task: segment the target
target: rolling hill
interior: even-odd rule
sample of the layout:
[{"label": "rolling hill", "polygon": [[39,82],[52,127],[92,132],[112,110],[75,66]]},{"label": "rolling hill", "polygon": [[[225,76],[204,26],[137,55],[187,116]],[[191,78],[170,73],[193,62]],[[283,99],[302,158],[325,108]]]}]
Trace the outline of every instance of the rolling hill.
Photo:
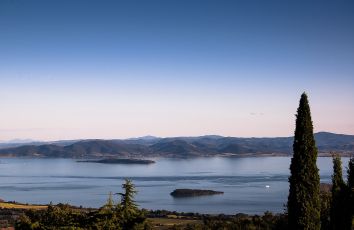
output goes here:
[{"label": "rolling hill", "polygon": [[[15,147],[0,149],[0,157],[53,157],[76,158],[101,158],[108,157],[131,158],[166,157],[179,158],[198,157],[221,156],[227,155],[236,156],[245,156],[278,155],[292,155],[292,149],[293,137],[255,138],[247,138],[212,136],[190,137],[161,138],[152,137],[149,137],[120,140],[86,140],[58,142],[27,144]],[[354,135],[337,134],[325,132],[315,133],[316,142],[320,153],[325,154],[332,152],[337,152],[343,155],[354,154]]]}]

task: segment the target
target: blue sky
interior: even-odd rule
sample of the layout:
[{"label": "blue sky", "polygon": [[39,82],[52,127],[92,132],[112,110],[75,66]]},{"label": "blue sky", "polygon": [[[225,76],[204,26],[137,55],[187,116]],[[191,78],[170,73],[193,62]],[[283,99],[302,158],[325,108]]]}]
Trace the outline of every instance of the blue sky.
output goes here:
[{"label": "blue sky", "polygon": [[217,134],[229,136],[289,136],[293,134],[295,115],[300,95],[304,90],[308,93],[312,109],[315,131],[328,131],[340,133],[354,134],[354,1],[233,1],[180,0],[142,1],[70,1],[66,0],[48,1],[2,0],[0,4],[0,95],[1,99],[0,140],[27,138],[46,140],[82,138],[121,138],[146,135],[169,136],[189,136],[209,134]]}]

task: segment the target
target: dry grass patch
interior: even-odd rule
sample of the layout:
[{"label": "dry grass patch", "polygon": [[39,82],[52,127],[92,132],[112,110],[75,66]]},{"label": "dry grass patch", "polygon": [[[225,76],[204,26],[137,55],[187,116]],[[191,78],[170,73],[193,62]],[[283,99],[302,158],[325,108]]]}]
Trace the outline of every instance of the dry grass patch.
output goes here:
[{"label": "dry grass patch", "polygon": [[45,209],[48,207],[45,205],[38,205],[22,204],[14,203],[4,202],[0,202],[0,208],[17,209],[33,209],[37,210],[41,209]]},{"label": "dry grass patch", "polygon": [[148,220],[152,225],[154,229],[167,229],[173,226],[185,226],[189,224],[196,224],[201,223],[201,220],[186,219],[176,218],[148,218]]}]

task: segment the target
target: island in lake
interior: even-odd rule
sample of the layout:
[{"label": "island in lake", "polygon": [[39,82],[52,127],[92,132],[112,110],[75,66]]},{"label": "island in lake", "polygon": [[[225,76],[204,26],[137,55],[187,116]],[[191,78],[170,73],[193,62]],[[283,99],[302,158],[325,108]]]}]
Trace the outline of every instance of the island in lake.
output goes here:
[{"label": "island in lake", "polygon": [[194,189],[175,189],[170,195],[174,197],[189,197],[202,196],[211,195],[222,194],[225,192],[219,191],[208,190]]},{"label": "island in lake", "polygon": [[140,159],[117,159],[113,158],[111,159],[107,159],[93,160],[89,160],[79,161],[77,162],[95,163],[112,164],[151,164],[156,163],[156,162],[152,160]]}]

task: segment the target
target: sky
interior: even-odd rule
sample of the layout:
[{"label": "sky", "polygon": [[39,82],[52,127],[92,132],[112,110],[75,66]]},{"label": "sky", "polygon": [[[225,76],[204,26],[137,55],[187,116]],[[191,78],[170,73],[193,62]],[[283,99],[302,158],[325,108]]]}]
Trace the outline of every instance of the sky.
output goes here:
[{"label": "sky", "polygon": [[124,138],[151,135],[163,137],[178,136],[195,136],[211,134],[242,137],[268,137],[293,135],[295,124],[295,116],[301,93],[306,92],[309,97],[315,132],[322,131],[349,134],[354,134],[354,1],[288,1],[256,0],[248,1],[236,0],[160,0],[142,1],[44,0],[0,0],[0,140],[22,139],[47,140],[97,138],[107,139]]}]

